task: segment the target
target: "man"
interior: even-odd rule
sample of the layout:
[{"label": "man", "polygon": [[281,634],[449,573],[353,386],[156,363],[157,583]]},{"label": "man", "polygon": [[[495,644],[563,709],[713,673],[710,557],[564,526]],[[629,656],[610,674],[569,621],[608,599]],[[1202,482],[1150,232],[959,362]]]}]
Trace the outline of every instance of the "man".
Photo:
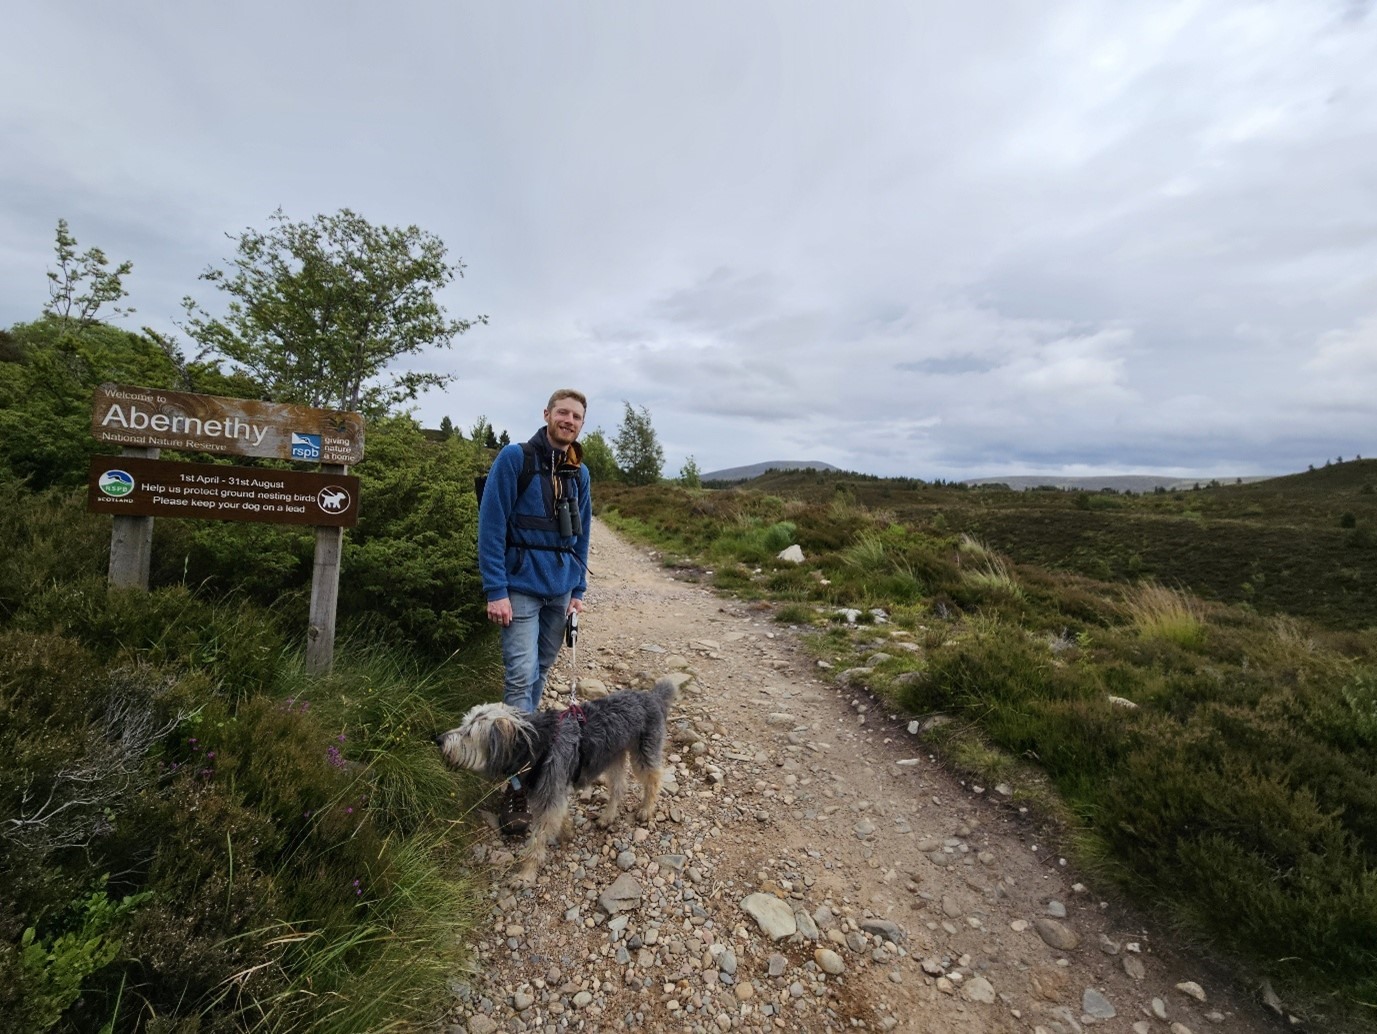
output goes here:
[{"label": "man", "polygon": [[[586,414],[586,396],[569,388],[553,392],[544,411],[545,425],[527,443],[506,445],[493,462],[480,502],[478,534],[478,560],[486,596],[488,619],[501,625],[505,703],[525,713],[538,709],[549,670],[559,656],[567,615],[583,612],[591,518],[590,478],[577,442]],[[531,822],[519,776],[509,783],[500,813],[501,831],[512,836],[524,834]]]}]

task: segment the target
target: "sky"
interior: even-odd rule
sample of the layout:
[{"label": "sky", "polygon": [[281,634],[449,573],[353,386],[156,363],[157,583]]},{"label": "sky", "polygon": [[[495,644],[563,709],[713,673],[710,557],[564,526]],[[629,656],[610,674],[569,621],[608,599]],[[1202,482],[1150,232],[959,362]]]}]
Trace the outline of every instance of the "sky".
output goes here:
[{"label": "sky", "polygon": [[55,226],[64,217],[79,244],[133,263],[125,325],[178,335],[184,295],[217,312],[221,297],[199,274],[226,264],[243,229],[266,229],[276,209],[299,221],[348,208],[381,225],[418,227],[442,240],[465,273],[439,294],[451,317],[489,317],[446,348],[409,358],[407,367],[457,375],[415,403],[420,422],[471,427],[481,416],[519,441],[537,430],[549,391],[571,385],[590,396],[587,427],[614,436],[628,404],[648,411],[673,477],[690,458],[701,472],[772,460],[816,460],[858,472],[933,480],[1023,474],[1275,475],[1377,451],[1377,22],[1372,0],[1003,0],[999,2],[656,0],[197,3],[57,1],[11,5],[0,77],[0,327],[35,318],[45,303]]}]

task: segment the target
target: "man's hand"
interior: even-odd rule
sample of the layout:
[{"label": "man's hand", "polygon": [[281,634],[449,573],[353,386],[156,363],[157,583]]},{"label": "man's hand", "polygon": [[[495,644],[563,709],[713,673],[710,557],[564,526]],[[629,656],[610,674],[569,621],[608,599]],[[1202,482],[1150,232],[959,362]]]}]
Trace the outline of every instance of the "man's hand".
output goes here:
[{"label": "man's hand", "polygon": [[510,625],[513,619],[513,611],[509,597],[489,601],[486,608],[488,618],[504,627]]},{"label": "man's hand", "polygon": [[568,608],[567,614],[578,613],[582,613],[584,609],[584,601],[580,598],[571,598]]}]

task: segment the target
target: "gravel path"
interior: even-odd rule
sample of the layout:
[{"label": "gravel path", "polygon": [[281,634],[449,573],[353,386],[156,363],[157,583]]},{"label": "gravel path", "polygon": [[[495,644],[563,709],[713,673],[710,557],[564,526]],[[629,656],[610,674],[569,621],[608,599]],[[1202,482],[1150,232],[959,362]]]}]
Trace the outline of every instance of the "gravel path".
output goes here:
[{"label": "gravel path", "polygon": [[[505,885],[514,845],[490,831],[474,848],[475,857],[493,867],[490,922],[477,935],[475,972],[454,977],[455,1006],[439,1029],[449,1034],[507,1031],[896,1031],[953,1034],[1121,1032],[1175,1034],[1267,1032],[1284,1027],[1248,999],[1234,996],[1221,975],[1174,952],[1148,920],[1113,906],[1079,883],[1034,826],[995,791],[961,784],[924,753],[904,724],[855,691],[839,687],[768,614],[672,578],[647,551],[626,544],[595,521],[590,586],[577,654],[582,695],[649,682],[676,671],[685,681],[671,718],[665,793],[650,828],[634,825],[635,784],[622,819],[605,833],[590,822],[604,789],[595,786],[577,803],[575,840],[552,852],[534,889],[513,891]],[[546,698],[567,699],[567,654]]]}]

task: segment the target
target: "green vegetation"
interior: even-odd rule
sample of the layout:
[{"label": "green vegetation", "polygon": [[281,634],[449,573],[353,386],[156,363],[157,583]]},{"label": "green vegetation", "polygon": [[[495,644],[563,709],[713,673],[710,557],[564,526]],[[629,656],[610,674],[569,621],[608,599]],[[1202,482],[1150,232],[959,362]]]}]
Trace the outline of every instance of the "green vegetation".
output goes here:
[{"label": "green vegetation", "polygon": [[613,443],[613,447],[622,480],[631,485],[647,485],[656,483],[659,479],[664,462],[664,453],[652,424],[648,409],[643,406],[638,411],[628,402],[624,402],[624,416]]},{"label": "green vegetation", "polygon": [[420,666],[399,649],[370,648],[361,636],[343,643],[334,675],[310,678],[301,669],[299,616],[257,605],[243,595],[172,585],[146,593],[107,591],[101,571],[109,530],[70,492],[27,493],[13,482],[0,482],[6,495],[0,549],[16,559],[0,589],[0,796],[6,821],[0,833],[0,862],[9,890],[0,909],[0,1012],[19,1029],[247,1029],[378,1030],[402,1017],[424,1020],[437,1013],[480,890],[460,862],[465,815],[480,787],[445,770],[426,734],[487,694],[497,674],[490,650],[476,668]]},{"label": "green vegetation", "polygon": [[[1356,534],[1373,527],[1377,462],[1356,461],[1270,482],[1139,497],[967,489],[808,471],[773,473],[737,490],[607,487],[599,493],[600,515],[612,525],[656,545],[679,569],[710,570],[717,588],[776,604],[776,619],[807,627],[818,655],[909,717],[945,716],[929,737],[950,763],[992,785],[1001,780],[1049,819],[1059,820],[1080,864],[1112,880],[1189,936],[1308,1002],[1316,1024],[1330,1030],[1370,1029],[1377,981],[1377,594],[1356,591],[1377,578],[1377,552]],[[774,555],[789,542],[803,548],[804,564],[786,563]],[[885,623],[865,624],[871,608],[884,608]]]},{"label": "green vegetation", "polygon": [[[127,262],[110,271],[96,248],[82,254],[62,223],[50,307],[42,319],[0,333],[0,507],[0,810],[0,1029],[38,1032],[380,1031],[427,1025],[443,1010],[485,887],[464,862],[472,809],[485,785],[445,769],[429,737],[476,701],[494,698],[501,666],[485,622],[475,568],[473,476],[490,462],[481,445],[455,435],[431,441],[409,416],[377,414],[368,423],[368,457],[356,468],[367,503],[345,541],[340,596],[341,640],[331,676],[307,675],[302,657],[313,546],[310,532],[286,526],[158,519],[149,593],[108,589],[109,521],[85,512],[86,457],[103,450],[89,436],[92,387],[107,381],[256,398],[273,385],[186,360],[170,341],[101,324],[98,309],[122,298]],[[238,457],[239,465],[284,466]]]},{"label": "green vegetation", "polygon": [[210,354],[229,362],[252,381],[267,399],[380,415],[414,399],[425,387],[442,386],[452,378],[432,373],[410,371],[383,377],[395,360],[432,348],[447,347],[455,337],[487,319],[450,320],[434,294],[462,274],[463,263],[447,263],[444,242],[417,227],[376,226],[350,210],[293,223],[279,208],[268,231],[244,230],[237,238],[238,250],[229,270],[210,268],[201,277],[229,297],[226,312],[217,319],[188,297],[186,331]]}]

